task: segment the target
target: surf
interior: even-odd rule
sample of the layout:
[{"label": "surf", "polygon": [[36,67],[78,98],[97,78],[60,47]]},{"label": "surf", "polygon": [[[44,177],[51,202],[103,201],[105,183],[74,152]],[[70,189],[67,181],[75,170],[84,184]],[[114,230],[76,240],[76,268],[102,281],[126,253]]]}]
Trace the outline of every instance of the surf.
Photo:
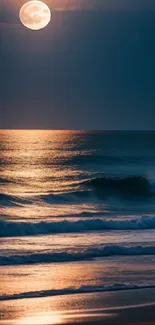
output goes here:
[{"label": "surf", "polygon": [[91,219],[86,219],[71,221],[65,220],[59,221],[43,222],[45,221],[37,222],[18,222],[0,221],[0,237],[5,237],[26,236],[43,235],[61,233],[59,234],[68,233],[75,233],[93,231],[116,230],[136,230],[155,229],[155,216],[140,216],[142,217],[120,220],[114,220],[111,218],[104,220],[100,218],[96,219],[90,218]]},{"label": "surf", "polygon": [[15,254],[10,256],[6,255],[0,256],[0,265],[23,265],[27,264],[50,263],[71,262],[81,261],[88,260],[92,260],[98,258],[104,258],[112,256],[132,256],[151,255],[155,255],[155,246],[146,245],[146,246],[139,245],[135,246],[134,245],[130,246],[118,245],[110,244],[108,245],[101,245],[96,247],[84,248],[80,250],[73,252],[64,250],[66,251],[37,253],[17,255]]}]

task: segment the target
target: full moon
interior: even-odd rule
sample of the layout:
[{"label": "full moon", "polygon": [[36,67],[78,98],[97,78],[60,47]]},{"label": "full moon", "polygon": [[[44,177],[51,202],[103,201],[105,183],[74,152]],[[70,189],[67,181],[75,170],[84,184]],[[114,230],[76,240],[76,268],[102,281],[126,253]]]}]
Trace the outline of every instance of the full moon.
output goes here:
[{"label": "full moon", "polygon": [[21,8],[19,14],[20,20],[23,25],[28,28],[32,30],[38,30],[43,28],[46,26],[47,26],[51,19],[51,12],[49,8],[44,2],[37,0],[33,0],[24,4]]}]

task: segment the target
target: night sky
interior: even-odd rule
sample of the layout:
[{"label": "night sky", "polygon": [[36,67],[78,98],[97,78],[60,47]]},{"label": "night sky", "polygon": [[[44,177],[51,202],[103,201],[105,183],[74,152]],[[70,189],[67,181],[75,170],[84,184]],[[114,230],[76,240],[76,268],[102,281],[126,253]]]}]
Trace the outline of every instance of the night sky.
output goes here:
[{"label": "night sky", "polygon": [[19,9],[25,1],[17,0],[1,0],[0,31],[0,58],[1,62],[0,93],[0,128],[77,129],[99,129],[108,130],[113,129],[134,130],[155,129],[155,1],[101,0],[65,0],[45,0],[52,11],[52,21],[45,29],[38,31],[31,31],[20,24],[18,16]]}]

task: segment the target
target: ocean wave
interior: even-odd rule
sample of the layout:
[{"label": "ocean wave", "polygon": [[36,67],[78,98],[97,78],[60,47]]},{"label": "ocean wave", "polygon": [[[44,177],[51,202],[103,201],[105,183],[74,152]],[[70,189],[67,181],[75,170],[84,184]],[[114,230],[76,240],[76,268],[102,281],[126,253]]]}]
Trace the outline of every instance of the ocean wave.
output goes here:
[{"label": "ocean wave", "polygon": [[89,190],[80,190],[78,191],[74,191],[66,192],[62,194],[47,194],[43,195],[40,197],[44,202],[49,203],[63,203],[72,202],[76,201],[80,199],[87,198],[91,197],[93,193]]},{"label": "ocean wave", "polygon": [[22,299],[48,297],[64,295],[79,294],[93,293],[102,292],[116,291],[131,290],[153,288],[155,287],[155,285],[140,285],[125,283],[120,284],[118,283],[119,284],[114,284],[102,286],[88,286],[84,285],[79,287],[80,288],[70,287],[62,289],[45,290],[37,291],[32,291],[19,293],[7,295],[1,295],[0,297],[0,301],[13,300]]},{"label": "ocean wave", "polygon": [[119,194],[137,196],[149,196],[153,194],[155,194],[155,188],[154,188],[152,183],[146,178],[142,176],[132,176],[128,177],[103,177],[99,178],[99,177],[88,180],[83,182],[83,184],[96,190],[97,191],[101,191],[105,193],[103,194],[115,194],[115,195]]},{"label": "ocean wave", "polygon": [[25,199],[21,197],[17,197],[15,196],[2,193],[0,193],[0,206],[6,207],[13,206],[17,206],[25,204],[31,204],[33,200],[31,200]]},{"label": "ocean wave", "polygon": [[76,190],[74,187],[73,191],[68,191],[61,193],[47,193],[43,195],[33,195],[26,198],[17,196],[0,193],[0,205],[5,207],[6,206],[37,203],[38,204],[42,203],[49,204],[65,204],[79,202],[89,202],[96,199],[103,200],[108,196],[119,196],[127,198],[132,199],[140,197],[147,198],[155,194],[155,184],[154,184],[146,178],[142,176],[120,177],[110,177],[106,176],[104,177],[100,177],[92,178],[76,183]]},{"label": "ocean wave", "polygon": [[89,190],[78,190],[80,191],[76,191],[64,192],[63,194],[59,194],[49,193],[42,195],[33,195],[26,198],[17,196],[0,193],[0,206],[5,206],[3,207],[12,206],[17,206],[23,204],[30,204],[28,205],[35,203],[40,204],[42,201],[42,203],[53,204],[64,204],[77,202],[87,198],[87,199],[92,198],[93,193]]},{"label": "ocean wave", "polygon": [[35,253],[24,255],[22,255],[0,256],[0,265],[17,265],[41,263],[51,263],[76,261],[91,260],[96,258],[100,258],[114,256],[128,256],[151,255],[155,255],[155,246],[123,246],[117,245],[111,244],[113,245],[102,245],[97,247],[93,247],[85,249],[83,248],[80,252],[79,250],[76,252],[68,251],[53,252]]},{"label": "ocean wave", "polygon": [[0,177],[0,183],[2,184],[9,183],[9,180],[5,178]]},{"label": "ocean wave", "polygon": [[17,204],[15,201],[14,197],[13,196],[1,193],[0,194],[0,206],[16,206]]},{"label": "ocean wave", "polygon": [[61,233],[75,233],[92,231],[111,230],[128,230],[155,229],[155,216],[142,216],[139,218],[124,220],[116,220],[111,219],[107,220],[99,219],[85,219],[73,221],[64,220],[56,222],[57,221],[49,222],[39,222],[35,223],[25,222],[12,222],[0,220],[0,237],[28,236]]},{"label": "ocean wave", "polygon": [[[68,157],[64,159],[64,157],[59,161],[60,165],[83,165],[87,164],[104,165],[113,165],[111,166],[118,164],[131,164],[132,162],[136,163],[135,162],[139,163],[139,160],[135,158],[133,159],[130,157],[123,156],[107,155],[96,155],[94,152],[93,154],[85,153],[86,154],[75,155],[72,157]],[[53,166],[53,162],[49,164],[52,164]]]}]

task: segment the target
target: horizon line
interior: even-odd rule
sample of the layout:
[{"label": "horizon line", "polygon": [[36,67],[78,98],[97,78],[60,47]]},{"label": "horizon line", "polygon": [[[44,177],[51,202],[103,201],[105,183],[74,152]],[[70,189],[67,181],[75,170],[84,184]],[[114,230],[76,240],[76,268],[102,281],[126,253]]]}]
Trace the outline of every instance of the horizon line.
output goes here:
[{"label": "horizon line", "polygon": [[66,129],[60,128],[60,129],[38,128],[0,128],[0,131],[76,131],[81,132],[85,131],[98,132],[155,132],[155,129]]}]

